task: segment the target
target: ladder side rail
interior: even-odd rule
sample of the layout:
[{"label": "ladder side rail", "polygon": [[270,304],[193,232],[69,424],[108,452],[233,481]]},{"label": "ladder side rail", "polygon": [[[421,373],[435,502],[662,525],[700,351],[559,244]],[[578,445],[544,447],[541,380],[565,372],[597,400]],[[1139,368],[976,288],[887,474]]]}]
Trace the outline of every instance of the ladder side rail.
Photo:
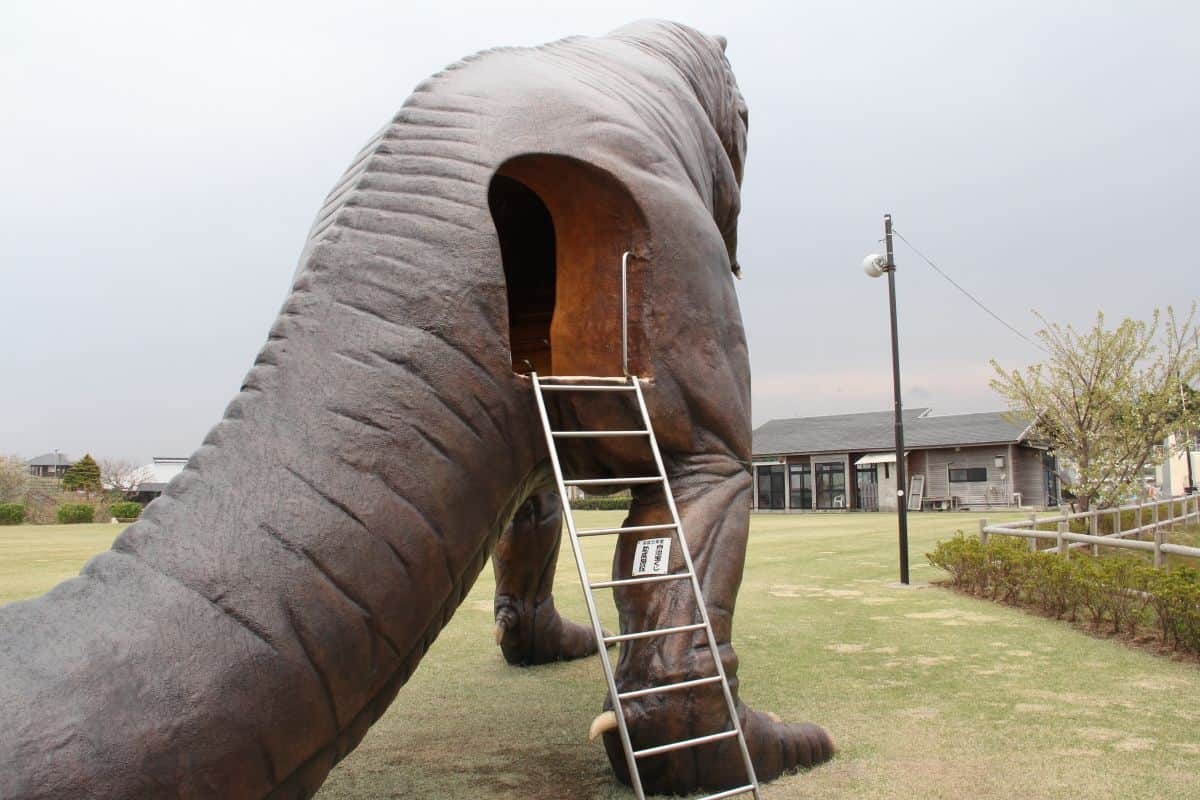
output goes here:
[{"label": "ladder side rail", "polygon": [[626,377],[630,376],[628,364],[628,306],[627,275],[628,261],[631,254],[628,250],[622,254],[621,263],[621,325],[622,329],[621,348],[621,354],[622,374]]},{"label": "ladder side rail", "polygon": [[[748,783],[753,786],[754,800],[760,800],[757,778],[730,688],[719,650],[713,632],[704,597],[692,559],[676,504],[667,478],[667,474],[655,435],[650,435],[648,439],[659,474],[663,476],[663,490],[676,530],[682,553],[692,586],[716,670],[721,679],[720,684],[725,698],[732,727],[735,731],[747,774]],[[636,389],[636,397],[646,428],[654,431],[638,376],[630,377]]]},{"label": "ladder side rail", "polygon": [[569,537],[583,589],[586,603],[599,653],[599,657],[618,725],[618,733],[630,772],[631,783],[637,800],[645,799],[630,737],[611,665],[604,642],[604,635],[601,628],[593,594],[590,588],[586,565],[578,538],[559,459],[537,373],[531,372],[534,391],[558,490],[563,502]]}]

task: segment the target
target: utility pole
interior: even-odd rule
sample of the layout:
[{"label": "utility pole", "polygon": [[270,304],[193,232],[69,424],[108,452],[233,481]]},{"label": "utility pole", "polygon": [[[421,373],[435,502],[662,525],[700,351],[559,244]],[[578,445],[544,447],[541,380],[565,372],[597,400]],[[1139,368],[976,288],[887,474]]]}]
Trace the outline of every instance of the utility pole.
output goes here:
[{"label": "utility pole", "polygon": [[890,214],[884,215],[886,258],[886,269],[888,280],[894,399],[894,420],[896,455],[897,501],[899,544],[900,582],[905,585],[910,584],[907,517],[907,489],[901,392],[900,365],[898,347],[898,335],[894,253],[893,247],[892,219]]},{"label": "utility pole", "polygon": [[897,492],[896,490],[900,559],[900,580],[902,584],[909,585],[909,565],[907,520],[906,471],[904,444],[897,317],[892,219],[890,214],[884,214],[886,256],[871,254],[864,259],[862,266],[867,275],[875,279],[887,273],[888,281],[893,376],[895,445]]}]

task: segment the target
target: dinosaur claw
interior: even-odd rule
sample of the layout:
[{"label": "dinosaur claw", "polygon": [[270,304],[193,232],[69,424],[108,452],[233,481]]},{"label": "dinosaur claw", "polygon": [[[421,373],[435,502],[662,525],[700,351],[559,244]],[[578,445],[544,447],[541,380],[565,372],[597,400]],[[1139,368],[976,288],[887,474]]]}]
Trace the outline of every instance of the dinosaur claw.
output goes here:
[{"label": "dinosaur claw", "polygon": [[614,730],[618,727],[616,712],[609,710],[602,713],[595,718],[589,727],[588,736],[589,741],[594,741],[602,734]]}]

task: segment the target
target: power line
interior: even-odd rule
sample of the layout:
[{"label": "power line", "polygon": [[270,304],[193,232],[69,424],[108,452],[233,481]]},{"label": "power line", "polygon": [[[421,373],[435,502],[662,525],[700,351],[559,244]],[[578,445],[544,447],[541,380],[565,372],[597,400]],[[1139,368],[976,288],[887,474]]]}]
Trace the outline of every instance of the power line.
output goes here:
[{"label": "power line", "polygon": [[995,313],[982,302],[954,280],[921,251],[904,237],[903,234],[893,228],[893,233],[900,239],[917,255],[942,277],[985,312],[1022,339],[1028,343],[1048,354],[1050,353],[1044,346],[1029,337]]}]

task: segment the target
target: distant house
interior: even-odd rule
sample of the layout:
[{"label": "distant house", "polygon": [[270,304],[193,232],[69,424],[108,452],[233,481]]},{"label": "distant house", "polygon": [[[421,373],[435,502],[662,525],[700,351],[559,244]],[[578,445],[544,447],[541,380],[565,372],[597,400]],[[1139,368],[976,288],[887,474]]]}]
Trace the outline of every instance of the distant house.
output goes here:
[{"label": "distant house", "polygon": [[30,476],[42,478],[54,478],[61,479],[64,474],[74,462],[69,456],[58,452],[51,452],[36,457],[26,462]]},{"label": "distant house", "polygon": [[[763,511],[856,509],[895,511],[897,496],[893,415],[892,411],[772,420],[753,431],[754,507]],[[1008,420],[1003,412],[932,416],[926,407],[904,411],[905,458],[909,479],[909,508],[932,509],[1057,506],[1059,493],[1054,458],[1045,444],[1029,440],[1029,426]]]},{"label": "distant house", "polygon": [[1152,463],[1147,465],[1146,483],[1154,485],[1158,495],[1162,497],[1177,497],[1192,493],[1200,483],[1200,431],[1195,431],[1184,437],[1172,434],[1166,438],[1161,446],[1156,447]]},{"label": "distant house", "polygon": [[147,503],[159,496],[170,481],[184,469],[188,460],[186,457],[153,457],[152,463],[143,468],[149,476],[148,480],[141,482],[133,499],[143,503]]}]

